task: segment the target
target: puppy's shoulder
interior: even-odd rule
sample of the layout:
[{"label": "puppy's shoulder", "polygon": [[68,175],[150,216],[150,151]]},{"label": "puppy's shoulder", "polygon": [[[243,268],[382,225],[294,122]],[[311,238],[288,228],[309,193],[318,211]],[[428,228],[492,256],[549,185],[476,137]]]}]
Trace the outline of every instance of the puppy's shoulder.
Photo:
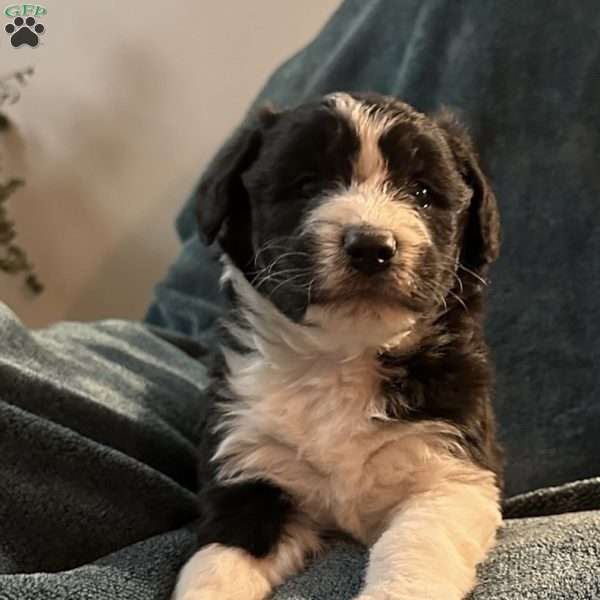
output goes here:
[{"label": "puppy's shoulder", "polygon": [[496,440],[496,428],[492,402],[494,371],[480,326],[466,321],[463,327],[451,332],[433,330],[418,348],[407,355],[400,350],[390,349],[380,357],[386,376],[383,383],[383,392],[386,397],[388,414],[392,418],[410,422],[444,422],[455,427],[461,434],[461,445],[474,463],[493,472],[501,483],[503,459],[502,452]]}]

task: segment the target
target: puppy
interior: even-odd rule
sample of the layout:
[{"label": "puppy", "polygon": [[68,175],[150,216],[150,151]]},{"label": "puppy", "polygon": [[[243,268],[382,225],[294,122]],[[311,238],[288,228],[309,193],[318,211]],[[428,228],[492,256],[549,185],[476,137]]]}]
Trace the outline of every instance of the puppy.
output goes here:
[{"label": "puppy", "polygon": [[342,531],[371,548],[361,600],[460,600],[474,587],[476,566],[492,546],[500,521],[501,454],[497,445],[490,397],[493,374],[483,336],[482,309],[486,270],[499,251],[499,218],[494,198],[465,131],[447,113],[430,118],[395,99],[378,95],[338,93],[285,112],[264,111],[253,124],[238,132],[213,163],[197,190],[200,237],[209,245],[217,238],[225,254],[225,283],[233,306],[224,326],[226,334],[208,395],[212,408],[201,447],[202,518],[198,529],[202,548],[185,564],[174,593],[175,600],[260,600],[322,550],[331,531]]}]

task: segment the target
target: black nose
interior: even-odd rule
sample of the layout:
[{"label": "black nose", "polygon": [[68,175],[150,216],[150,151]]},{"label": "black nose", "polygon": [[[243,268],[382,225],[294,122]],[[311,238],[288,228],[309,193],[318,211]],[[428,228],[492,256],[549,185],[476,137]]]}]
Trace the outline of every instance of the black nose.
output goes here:
[{"label": "black nose", "polygon": [[345,233],[343,242],[344,248],[351,261],[353,267],[360,272],[370,275],[380,272],[389,267],[391,260],[397,251],[397,243],[393,234],[389,231],[363,227],[352,227]]}]

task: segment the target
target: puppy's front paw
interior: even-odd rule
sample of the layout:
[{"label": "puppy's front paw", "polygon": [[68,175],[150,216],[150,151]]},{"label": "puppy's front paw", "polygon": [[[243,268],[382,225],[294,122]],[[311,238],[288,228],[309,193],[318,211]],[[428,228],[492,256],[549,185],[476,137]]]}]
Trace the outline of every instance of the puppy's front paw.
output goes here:
[{"label": "puppy's front paw", "polygon": [[402,591],[395,592],[379,590],[373,592],[367,591],[359,595],[353,600],[461,600],[461,598],[451,591],[446,594],[442,594],[435,592],[411,593],[406,593]]},{"label": "puppy's front paw", "polygon": [[257,560],[253,558],[241,549],[228,547],[218,544],[212,544],[200,550],[186,563],[179,576],[177,584],[172,596],[171,600],[263,600],[271,590],[271,585],[259,567]]},{"label": "puppy's front paw", "polygon": [[197,590],[186,590],[182,595],[178,595],[177,590],[172,597],[172,600],[217,600],[222,597],[217,590]]}]

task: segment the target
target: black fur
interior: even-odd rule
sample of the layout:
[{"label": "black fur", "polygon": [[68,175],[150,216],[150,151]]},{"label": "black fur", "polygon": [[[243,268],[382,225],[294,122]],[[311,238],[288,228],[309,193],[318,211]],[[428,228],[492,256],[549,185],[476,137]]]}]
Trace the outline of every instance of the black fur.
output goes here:
[{"label": "black fur", "polygon": [[[257,272],[284,252],[296,252],[278,262],[278,269],[311,268],[310,260],[300,254],[312,251],[310,238],[297,239],[295,235],[303,216],[318,203],[317,195],[342,183],[349,183],[352,173],[352,161],[359,149],[359,140],[349,124],[326,103],[318,102],[302,106],[284,115],[265,110],[249,125],[237,132],[213,162],[197,190],[199,230],[204,241],[209,243],[217,239],[223,249],[251,281],[257,281]],[[294,292],[304,281],[297,279],[294,287],[279,286],[277,280],[263,282],[260,289],[290,318],[300,319],[306,308],[306,298]]]},{"label": "black fur", "polygon": [[[386,368],[398,368],[399,374],[390,376],[384,383],[384,390],[389,400],[387,413],[391,418],[410,421],[429,420],[440,420],[458,426],[464,436],[460,443],[475,463],[495,473],[499,486],[502,486],[503,455],[496,442],[495,425],[490,396],[493,383],[493,372],[486,348],[481,342],[481,336],[472,336],[472,327],[466,326],[464,335],[460,331],[450,334],[433,336],[427,340],[415,351],[408,355],[394,356],[393,350],[382,354],[379,359]],[[464,318],[459,307],[454,316],[446,315],[445,322],[455,318],[455,326]]]},{"label": "black fur", "polygon": [[[456,426],[464,436],[458,440],[473,461],[496,474],[499,486],[502,481],[502,454],[496,443],[494,418],[491,403],[493,372],[483,334],[483,304],[488,267],[498,255],[500,239],[499,219],[495,200],[465,130],[446,112],[430,119],[394,99],[365,94],[355,96],[374,107],[399,116],[396,125],[379,139],[379,147],[388,165],[392,185],[406,198],[417,198],[416,189],[425,184],[430,191],[430,204],[423,213],[433,240],[432,248],[419,259],[417,289],[397,295],[396,301],[426,315],[419,344],[409,352],[387,347],[379,357],[387,375],[382,391],[388,400],[388,416],[402,421],[441,420]],[[331,302],[325,291],[316,287],[308,298],[304,290],[313,269],[314,240],[299,233],[305,215],[321,201],[324,193],[350,183],[353,162],[360,149],[360,139],[347,119],[338,113],[330,100],[326,99],[281,113],[263,112],[254,122],[238,132],[211,165],[198,189],[198,214],[200,233],[207,244],[216,240],[246,277],[287,316],[300,322],[309,303]],[[201,525],[202,540],[241,546],[256,556],[265,556],[275,543],[284,524],[295,509],[290,498],[268,482],[260,481],[224,487],[210,484],[201,495],[204,518]],[[207,422],[201,452],[200,481],[214,481],[216,465],[209,461],[220,438],[213,428],[220,420],[218,409]],[[260,280],[260,269],[276,260],[279,269],[301,269],[303,273],[296,285]],[[211,403],[227,402],[224,361],[218,359],[210,395]],[[432,281],[445,292],[442,311],[439,298],[429,288]],[[382,280],[376,275],[365,284],[365,296]]]},{"label": "black fur", "polygon": [[280,539],[282,528],[290,516],[293,509],[291,500],[282,490],[265,481],[250,481],[225,485],[212,485],[204,490],[200,495],[202,515],[198,525],[198,537],[201,545],[215,543],[242,548],[254,556],[259,558],[267,556]]},{"label": "black fur", "polygon": [[[215,543],[241,548],[257,558],[266,557],[281,538],[282,530],[285,524],[294,514],[294,506],[290,497],[282,490],[268,481],[258,480],[222,485],[217,482],[217,464],[211,460],[222,437],[222,433],[215,430],[222,416],[217,406],[229,401],[224,393],[226,370],[223,354],[216,352],[210,356],[209,373],[211,383],[205,393],[204,402],[209,408],[207,416],[200,424],[196,437],[200,440],[198,451],[198,469],[200,516],[196,527],[200,546]],[[233,337],[223,328],[219,334],[224,346],[241,351]],[[235,301],[230,295],[229,302],[232,307]]]}]

